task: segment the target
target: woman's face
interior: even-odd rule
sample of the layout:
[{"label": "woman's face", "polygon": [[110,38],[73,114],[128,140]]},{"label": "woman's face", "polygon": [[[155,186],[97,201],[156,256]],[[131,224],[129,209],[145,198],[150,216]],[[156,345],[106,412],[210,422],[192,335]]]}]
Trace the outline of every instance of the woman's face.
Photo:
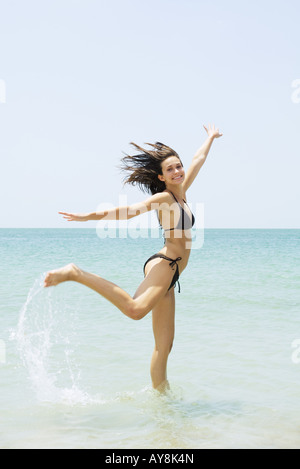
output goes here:
[{"label": "woman's face", "polygon": [[185,176],[185,172],[181,162],[178,157],[174,156],[170,156],[162,162],[161,166],[162,168],[162,175],[158,176],[160,180],[165,182],[166,185],[177,185],[181,184],[184,180]]}]

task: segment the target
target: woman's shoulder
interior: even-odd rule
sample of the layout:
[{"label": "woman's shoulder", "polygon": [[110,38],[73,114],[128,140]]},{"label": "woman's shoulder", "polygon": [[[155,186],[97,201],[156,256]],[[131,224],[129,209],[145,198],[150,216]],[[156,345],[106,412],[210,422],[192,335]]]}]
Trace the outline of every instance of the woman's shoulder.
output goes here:
[{"label": "woman's shoulder", "polygon": [[[148,199],[146,201],[146,206],[148,210],[152,210],[155,209],[157,210],[159,205],[163,205],[166,209],[166,205],[172,205],[173,201],[172,199],[172,195],[168,192],[166,191],[162,191],[164,192],[159,192],[153,195]],[[161,207],[159,208],[164,208],[162,207]]]},{"label": "woman's shoulder", "polygon": [[170,192],[166,190],[166,191],[155,193],[157,194],[152,195],[151,200],[154,202],[161,203],[165,202],[170,203],[168,202],[173,202],[173,198]]}]

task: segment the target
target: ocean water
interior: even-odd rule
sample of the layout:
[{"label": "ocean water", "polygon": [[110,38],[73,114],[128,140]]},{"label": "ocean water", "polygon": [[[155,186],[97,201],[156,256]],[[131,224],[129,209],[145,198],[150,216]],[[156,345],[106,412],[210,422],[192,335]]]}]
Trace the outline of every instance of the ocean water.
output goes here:
[{"label": "ocean water", "polygon": [[66,283],[50,289],[43,289],[42,280],[46,271],[73,262],[118,284],[133,294],[143,277],[143,264],[148,257],[159,250],[163,243],[160,237],[99,238],[95,229],[1,229],[0,234],[0,448],[183,448],[300,448],[300,230],[206,230],[202,248],[192,250],[189,264],[181,277],[181,293],[176,292],[176,335],[173,350],[169,359],[168,374],[171,390],[164,396],[151,389],[149,369],[153,345],[151,313],[140,321],[131,321],[99,295],[78,284]]}]

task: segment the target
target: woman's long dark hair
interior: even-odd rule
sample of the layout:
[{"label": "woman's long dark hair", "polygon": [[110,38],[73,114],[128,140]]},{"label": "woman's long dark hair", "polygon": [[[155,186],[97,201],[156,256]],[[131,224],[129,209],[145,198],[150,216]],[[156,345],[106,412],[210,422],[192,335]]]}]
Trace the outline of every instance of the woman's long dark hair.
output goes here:
[{"label": "woman's long dark hair", "polygon": [[162,175],[162,169],[161,165],[164,160],[171,156],[176,156],[181,161],[177,153],[171,148],[157,141],[155,144],[145,143],[153,148],[153,150],[147,150],[132,142],[131,143],[140,153],[132,156],[126,154],[126,156],[122,158],[122,162],[121,169],[129,174],[124,179],[124,184],[128,183],[134,185],[138,185],[142,191],[154,194],[164,191],[166,187],[164,182],[159,180],[158,175]]}]

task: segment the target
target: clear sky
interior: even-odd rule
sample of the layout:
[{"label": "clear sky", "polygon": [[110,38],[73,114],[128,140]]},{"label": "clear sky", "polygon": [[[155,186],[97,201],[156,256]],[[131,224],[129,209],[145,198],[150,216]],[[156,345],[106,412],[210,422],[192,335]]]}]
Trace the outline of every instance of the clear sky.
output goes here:
[{"label": "clear sky", "polygon": [[187,166],[205,138],[203,124],[214,122],[225,135],[215,142],[205,165],[188,193],[188,199],[192,206],[203,202],[206,228],[300,228],[299,202],[300,198],[300,55],[299,0],[74,0],[0,0],[0,147],[1,169],[0,200],[1,208],[0,227],[66,227],[71,225],[57,215],[58,210],[78,212],[94,211],[102,203],[118,204],[121,197],[128,195],[128,204],[146,197],[136,188],[124,187],[117,166],[123,153],[131,150],[129,142],[139,143],[161,141],[174,148]]}]

